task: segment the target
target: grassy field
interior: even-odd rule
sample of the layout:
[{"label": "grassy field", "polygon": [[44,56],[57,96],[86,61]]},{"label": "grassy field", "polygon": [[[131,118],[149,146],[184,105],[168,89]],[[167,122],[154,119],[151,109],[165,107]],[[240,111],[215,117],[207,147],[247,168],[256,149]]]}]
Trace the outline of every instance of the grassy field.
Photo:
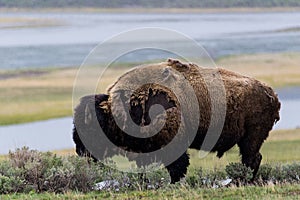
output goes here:
[{"label": "grassy field", "polygon": [[162,189],[145,191],[117,192],[94,192],[86,194],[73,192],[62,194],[47,193],[39,194],[30,194],[32,195],[20,194],[5,195],[0,196],[2,200],[20,199],[24,200],[35,199],[47,199],[51,200],[58,199],[66,199],[75,200],[80,199],[84,200],[101,199],[118,199],[122,200],[126,199],[130,200],[137,199],[155,199],[159,200],[166,199],[200,199],[226,199],[230,200],[239,199],[244,199],[255,200],[260,199],[265,200],[282,199],[287,200],[292,199],[294,200],[299,199],[300,191],[300,185],[272,185],[263,187],[255,186],[238,187],[224,188],[214,189],[192,188],[177,186],[171,187],[166,189]]},{"label": "grassy field", "polygon": [[[280,163],[284,164],[288,163],[292,163],[296,161],[300,161],[300,129],[292,129],[290,130],[277,130],[271,131],[270,135],[265,142],[262,147],[261,152],[263,156],[262,164],[276,164]],[[221,169],[227,165],[232,162],[240,162],[239,150],[237,146],[234,146],[231,150],[227,151],[221,159],[217,158],[215,153],[210,153],[204,158],[199,158],[199,151],[189,149],[189,153],[191,158],[191,164],[189,168],[190,172],[194,170],[192,169],[203,168],[204,170]],[[54,151],[54,153],[63,156],[68,156],[76,154],[74,149],[67,149],[63,150]],[[3,155],[2,159],[6,157]]]},{"label": "grassy field", "polygon": [[222,58],[216,61],[218,66],[224,67],[224,68],[235,71],[248,76],[254,77],[276,88],[280,87],[291,86],[296,86],[300,85],[300,53],[284,53],[282,54],[255,54],[251,55],[231,56]]},{"label": "grassy field", "polygon": [[[268,183],[263,186],[251,185],[236,187],[238,186],[233,186],[217,188],[207,187],[193,187],[184,181],[174,185],[166,185],[158,189],[153,190],[126,190],[116,191],[112,190],[106,191],[97,191],[85,193],[71,191],[64,193],[53,193],[45,192],[41,193],[31,192],[27,194],[12,194],[0,195],[0,199],[73,199],[157,199],[264,199],[268,200],[275,199],[299,199],[300,191],[300,183],[295,184],[283,183],[278,184]],[[272,166],[285,165],[288,163],[300,162],[300,129],[295,129],[293,130],[284,130],[272,131],[269,138],[264,144],[261,151],[263,158],[262,164],[268,163]],[[198,169],[203,169],[204,174],[210,174],[215,172],[224,170],[225,166],[232,162],[239,162],[238,148],[234,148],[226,153],[220,160],[213,154],[209,154],[205,159],[198,159],[198,151],[189,151],[191,158],[191,164],[188,170],[187,177],[193,176]],[[74,149],[58,151],[53,152],[58,155],[67,156],[74,155]],[[6,159],[6,156],[2,156],[0,160]]]},{"label": "grassy field", "polygon": [[[263,145],[261,151],[263,157],[262,164],[291,163],[296,161],[300,161],[300,129],[295,129],[293,130],[280,130],[272,131],[266,142]],[[235,147],[228,151],[224,155],[221,159],[217,158],[215,154],[212,153],[203,159],[199,159],[199,152],[194,150],[189,150],[191,157],[191,165],[189,169],[193,171],[193,168],[199,168],[201,167],[206,170],[211,170],[213,167],[218,169],[223,168],[227,165],[232,162],[240,162],[239,150],[237,146]]]},{"label": "grassy field", "polygon": [[[0,71],[0,108],[0,125],[4,125],[28,122],[72,115],[72,96],[73,84],[76,77],[77,68],[64,68],[62,69],[50,69],[19,71]],[[284,54],[269,54],[249,55],[235,56],[222,58],[216,61],[219,66],[254,77],[274,87],[280,87],[300,85],[300,53],[286,53]],[[99,91],[105,91],[106,88],[115,81],[118,76],[125,72],[129,68],[125,67],[109,71],[99,86]],[[89,84],[87,79],[87,84]]]},{"label": "grassy field", "polygon": [[[73,68],[66,68],[64,69],[53,69],[22,71],[4,71],[0,72],[0,93],[2,94],[0,97],[0,105],[2,109],[0,111],[0,125],[14,124],[67,116],[72,116],[72,98],[73,84],[76,77],[77,69]],[[119,72],[116,69],[112,74],[108,73],[105,79],[100,83],[104,83],[99,88],[99,90],[104,91],[123,71]]]}]

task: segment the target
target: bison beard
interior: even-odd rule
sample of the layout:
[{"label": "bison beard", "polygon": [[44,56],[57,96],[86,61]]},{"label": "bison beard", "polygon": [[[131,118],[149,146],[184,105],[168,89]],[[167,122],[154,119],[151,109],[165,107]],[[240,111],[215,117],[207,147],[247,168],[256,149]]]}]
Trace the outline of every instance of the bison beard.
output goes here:
[{"label": "bison beard", "polygon": [[[196,94],[201,114],[199,120],[199,125],[196,136],[189,143],[189,148],[200,150],[202,144],[207,133],[208,128],[211,122],[211,100],[208,94],[208,89],[205,84],[204,77],[208,77],[215,73],[219,73],[224,85],[226,92],[226,102],[218,102],[218,98],[214,99],[219,104],[223,103],[227,106],[224,126],[220,136],[213,148],[204,150],[216,152],[219,158],[236,144],[239,146],[242,163],[249,167],[253,170],[253,179],[258,170],[262,157],[259,151],[264,141],[267,137],[275,122],[279,121],[279,115],[280,103],[277,96],[271,88],[256,80],[221,68],[215,69],[200,68],[194,64],[184,64],[177,60],[170,59],[166,62],[149,65],[148,68],[162,69],[163,76],[167,75],[171,77],[174,70],[182,74],[191,84]],[[79,156],[90,156],[97,160],[93,152],[88,151],[81,140],[80,134],[90,137],[93,141],[93,135],[98,131],[91,128],[90,123],[95,120],[98,123],[109,140],[115,145],[126,151],[141,153],[151,152],[162,148],[170,142],[174,138],[176,134],[183,134],[178,138],[183,138],[187,135],[183,133],[178,133],[179,125],[182,123],[188,126],[188,120],[182,118],[178,100],[169,89],[153,84],[147,84],[134,91],[129,98],[130,105],[129,112],[130,116],[121,115],[125,121],[129,117],[139,126],[145,126],[149,125],[151,121],[149,113],[152,105],[159,104],[165,109],[166,113],[155,113],[155,117],[156,123],[160,123],[159,119],[163,114],[166,121],[161,130],[154,136],[145,138],[137,138],[127,134],[116,123],[112,114],[113,108],[118,113],[118,108],[111,107],[113,98],[121,98],[123,103],[128,100],[124,91],[118,89],[119,86],[126,85],[126,81],[131,79],[132,70],[119,78],[119,79],[113,86],[108,89],[108,94],[102,94],[87,96],[82,98],[80,103],[75,109],[74,120],[73,139],[76,145],[76,151]],[[189,157],[186,151],[178,159],[166,166],[171,178],[171,183],[175,183],[185,176],[189,165]],[[120,153],[112,149],[100,150],[106,153],[100,156],[111,156]],[[151,163],[135,158],[138,166],[147,165]],[[96,117],[90,113],[94,108]],[[101,147],[101,141],[97,141],[97,146]],[[176,74],[174,74],[172,81],[176,81]],[[137,68],[134,70],[142,70]],[[163,157],[161,160],[164,163]]]}]

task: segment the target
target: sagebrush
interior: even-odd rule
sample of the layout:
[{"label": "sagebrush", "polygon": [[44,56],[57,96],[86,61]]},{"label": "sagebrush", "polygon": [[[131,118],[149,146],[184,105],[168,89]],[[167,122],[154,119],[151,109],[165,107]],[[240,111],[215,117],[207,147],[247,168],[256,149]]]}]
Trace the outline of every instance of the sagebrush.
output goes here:
[{"label": "sagebrush", "polygon": [[[167,171],[163,168],[145,175],[141,177],[141,174],[120,172],[112,166],[106,166],[101,163],[94,162],[90,159],[76,156],[59,156],[50,152],[41,152],[24,147],[13,152],[9,152],[8,158],[0,162],[0,194],[19,193],[26,193],[35,192],[33,193],[47,192],[64,193],[70,191],[90,192],[95,189],[95,184],[102,181],[109,180],[114,180],[119,184],[115,187],[107,187],[106,190],[122,191],[151,190],[162,188],[173,187],[169,185],[170,179]],[[267,184],[300,183],[300,162],[286,165],[275,165],[265,164],[261,166],[256,179],[252,183],[250,180],[252,170],[239,163],[231,163],[224,169],[216,169],[209,171],[205,171],[201,168],[197,169],[190,169],[189,175],[178,183],[186,187],[200,187],[205,188],[218,187],[222,187],[221,181],[227,179],[232,179],[232,182],[225,187],[234,185],[236,186],[252,184],[261,185]]]}]

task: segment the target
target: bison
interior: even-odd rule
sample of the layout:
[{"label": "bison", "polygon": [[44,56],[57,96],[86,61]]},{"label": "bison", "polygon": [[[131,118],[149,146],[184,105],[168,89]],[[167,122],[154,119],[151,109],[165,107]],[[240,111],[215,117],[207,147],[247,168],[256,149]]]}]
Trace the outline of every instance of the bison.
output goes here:
[{"label": "bison", "polygon": [[[171,183],[175,183],[185,176],[189,165],[189,156],[186,152],[188,148],[213,152],[217,152],[217,156],[221,158],[223,154],[237,144],[240,150],[241,162],[253,170],[253,180],[258,170],[262,157],[259,151],[273,126],[279,119],[280,103],[277,96],[271,88],[258,80],[230,71],[220,68],[204,68],[192,63],[183,63],[179,60],[169,59],[165,62],[139,66],[121,76],[107,91],[107,94],[99,94],[86,96],[82,98],[74,113],[73,139],[76,145],[76,153],[81,156],[91,156],[96,160],[119,153],[134,152],[134,156],[128,158],[135,160],[139,166],[150,164],[154,159],[146,160],[139,158],[139,154],[147,154],[159,150],[164,150],[171,141],[175,140],[175,148],[170,148],[166,154],[158,159],[166,166],[171,178]],[[222,122],[222,129],[215,142],[211,147],[202,146],[207,134],[215,134],[208,129]],[[226,106],[224,121],[221,120],[221,116],[213,117],[213,105]],[[161,82],[152,80],[142,85],[136,86],[137,81],[151,74],[161,78]],[[183,81],[187,81],[192,88],[195,95],[194,100],[188,90],[184,89]],[[167,162],[167,156],[180,152],[179,157],[171,162]],[[220,79],[225,92],[222,99],[222,92],[217,92],[221,87],[213,86]],[[101,127],[107,140],[98,137],[99,133],[97,126]],[[107,141],[112,142],[116,148],[107,148]],[[159,104],[163,109],[150,109],[155,105]],[[152,129],[158,130],[156,134],[148,136]],[[177,149],[179,144],[183,146],[183,152]],[[167,81],[170,88],[160,84]],[[182,112],[183,104],[187,104],[186,110]],[[129,135],[130,131],[136,132],[137,135]],[[212,100],[210,93],[216,94]],[[130,119],[133,123],[129,125],[127,123]],[[189,135],[193,130],[196,135]],[[191,105],[197,105],[197,110]],[[192,124],[197,124],[197,127],[192,127]],[[92,144],[88,149],[86,144]],[[208,84],[213,85],[209,89]],[[193,117],[199,114],[199,118]],[[124,108],[128,109],[127,113]],[[209,90],[217,90],[213,92]]]}]

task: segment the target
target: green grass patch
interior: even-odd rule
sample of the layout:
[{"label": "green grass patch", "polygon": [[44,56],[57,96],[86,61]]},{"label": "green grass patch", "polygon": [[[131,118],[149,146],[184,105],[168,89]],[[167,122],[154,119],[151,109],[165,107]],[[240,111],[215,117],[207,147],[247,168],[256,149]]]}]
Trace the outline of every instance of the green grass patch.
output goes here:
[{"label": "green grass patch", "polygon": [[262,147],[261,152],[263,156],[263,158],[262,162],[265,163],[290,163],[296,161],[300,161],[300,153],[299,155],[300,149],[300,140],[296,140],[292,141],[276,141],[266,142]]},{"label": "green grass patch", "polygon": [[0,114],[0,125],[4,125],[20,123],[28,122],[47,119],[68,116],[72,114],[71,102],[72,92],[72,88],[54,87],[22,87],[20,88],[0,88],[1,95],[0,100],[1,109]]},{"label": "green grass patch", "polygon": [[137,199],[155,199],[159,200],[164,199],[222,199],[234,200],[232,199],[247,199],[251,200],[264,199],[268,200],[279,199],[296,200],[300,194],[300,184],[294,185],[285,184],[283,185],[275,185],[261,187],[257,186],[234,187],[230,188],[209,189],[181,187],[179,186],[168,189],[164,189],[145,191],[116,192],[92,192],[87,194],[78,192],[71,192],[64,194],[46,193],[38,194],[34,193],[30,194],[20,194],[2,195],[1,199],[5,200],[18,199],[26,200],[33,199],[64,199],[81,200],[104,199],[115,199],[119,200],[130,199],[130,200]]},{"label": "green grass patch", "polygon": [[[284,141],[269,141],[264,143],[260,152],[263,156],[262,163],[267,164],[265,163],[270,163],[274,164],[279,163],[291,163],[296,161],[300,161],[300,140],[292,140],[288,141],[282,140]],[[227,151],[221,159],[217,158],[215,153],[210,153],[204,158],[199,159],[199,151],[193,150],[189,150],[190,155],[191,159],[191,163],[190,167],[191,169],[196,168],[202,168],[206,170],[210,170],[214,168],[219,169],[225,168],[225,166],[232,162],[240,162],[239,148],[235,145],[231,150]]]}]

